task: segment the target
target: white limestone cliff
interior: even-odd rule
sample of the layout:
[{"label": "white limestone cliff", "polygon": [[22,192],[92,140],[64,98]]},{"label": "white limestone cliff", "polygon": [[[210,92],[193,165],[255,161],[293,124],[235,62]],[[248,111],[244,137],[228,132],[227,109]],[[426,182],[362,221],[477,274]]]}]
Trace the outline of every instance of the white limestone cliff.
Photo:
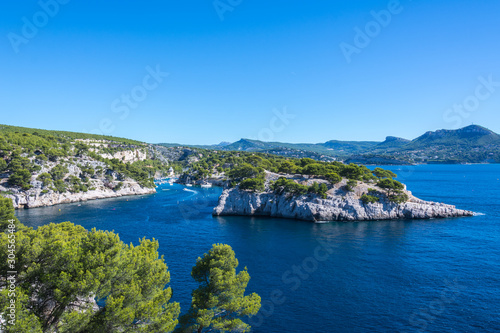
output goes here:
[{"label": "white limestone cliff", "polygon": [[[353,192],[343,190],[346,180],[338,184],[328,191],[326,200],[312,194],[294,196],[283,194],[279,195],[273,192],[269,188],[264,192],[258,193],[234,188],[224,190],[217,205],[212,212],[214,216],[234,215],[253,216],[262,216],[297,219],[316,222],[329,221],[358,221],[404,219],[424,219],[469,216],[475,215],[470,211],[458,209],[454,206],[441,203],[425,201],[414,197],[410,191],[404,190],[410,199],[406,202],[399,204],[389,201],[386,196],[382,194],[378,196],[381,201],[374,203],[363,203],[360,199],[361,195],[368,192],[368,188],[377,186],[360,183]],[[276,175],[268,173],[266,179],[276,179]],[[309,184],[314,180],[307,180]]]}]

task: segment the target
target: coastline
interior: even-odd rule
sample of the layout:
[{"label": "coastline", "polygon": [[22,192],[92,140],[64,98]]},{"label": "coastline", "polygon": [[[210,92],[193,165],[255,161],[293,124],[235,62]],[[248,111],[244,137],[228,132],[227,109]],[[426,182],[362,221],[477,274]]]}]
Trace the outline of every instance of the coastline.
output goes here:
[{"label": "coastline", "polygon": [[59,193],[54,192],[50,193],[42,194],[39,192],[34,194],[22,193],[4,195],[7,198],[11,198],[15,209],[23,209],[43,207],[79,202],[128,196],[143,195],[152,194],[156,193],[156,189],[142,187],[137,184],[135,184],[128,187],[115,191],[109,189],[103,190],[90,190],[87,192],[73,193],[69,192]]}]

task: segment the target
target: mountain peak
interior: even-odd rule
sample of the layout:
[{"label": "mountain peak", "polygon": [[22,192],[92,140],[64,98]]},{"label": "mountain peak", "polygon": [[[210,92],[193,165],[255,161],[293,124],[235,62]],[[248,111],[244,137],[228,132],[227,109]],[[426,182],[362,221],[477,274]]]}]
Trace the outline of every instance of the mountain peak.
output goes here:
[{"label": "mountain peak", "polygon": [[475,133],[487,135],[490,134],[497,134],[487,128],[483,127],[484,126],[476,125],[472,124],[472,125],[467,126],[457,130],[458,131],[465,133]]},{"label": "mountain peak", "polygon": [[402,142],[408,142],[411,141],[403,138],[391,136],[387,136],[385,142],[393,142],[397,141]]},{"label": "mountain peak", "polygon": [[403,138],[391,136],[387,136],[385,141],[378,144],[377,147],[379,149],[392,148],[396,148],[401,147],[405,145],[411,141]]},{"label": "mountain peak", "polygon": [[453,146],[457,145],[478,146],[492,144],[500,144],[500,135],[484,127],[477,125],[470,125],[463,128],[452,130],[445,130],[445,129],[434,131],[429,131],[411,142],[411,147],[434,145],[438,145]]}]

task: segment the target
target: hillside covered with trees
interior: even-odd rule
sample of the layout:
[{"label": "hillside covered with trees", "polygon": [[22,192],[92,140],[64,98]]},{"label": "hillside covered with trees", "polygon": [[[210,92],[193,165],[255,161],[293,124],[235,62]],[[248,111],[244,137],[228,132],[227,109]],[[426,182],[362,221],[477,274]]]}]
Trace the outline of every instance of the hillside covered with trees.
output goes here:
[{"label": "hillside covered with trees", "polygon": [[[150,145],[126,139],[78,133],[32,129],[1,125],[0,130],[0,192],[5,195],[25,195],[39,200],[53,200],[54,196],[65,193],[69,195],[86,193],[90,191],[112,191],[116,192],[126,190],[154,189],[154,176],[168,173],[168,162]],[[19,199],[21,205],[24,199]]]}]

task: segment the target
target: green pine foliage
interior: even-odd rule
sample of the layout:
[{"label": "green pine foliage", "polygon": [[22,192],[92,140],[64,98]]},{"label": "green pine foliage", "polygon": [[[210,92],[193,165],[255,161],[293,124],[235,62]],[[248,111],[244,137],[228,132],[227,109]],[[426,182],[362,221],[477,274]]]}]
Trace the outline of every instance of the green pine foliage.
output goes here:
[{"label": "green pine foliage", "polygon": [[379,202],[381,200],[377,197],[372,195],[367,194],[363,194],[360,199],[363,203],[363,204],[374,203]]},{"label": "green pine foliage", "polygon": [[[1,327],[6,333],[17,332],[57,332],[66,333],[105,332],[172,332],[177,324],[177,320],[180,310],[179,304],[170,302],[172,291],[168,286],[170,275],[163,258],[158,255],[158,241],[141,239],[138,246],[124,244],[116,233],[96,230],[87,231],[82,227],[67,222],[42,226],[35,230],[21,225],[15,217],[11,199],[0,198],[0,248],[7,249],[11,239],[15,239],[15,268],[8,267],[8,251],[0,251],[0,313],[5,313],[11,299],[8,295],[6,271],[17,270],[16,299],[16,324]],[[16,228],[14,235],[6,231],[9,220],[15,220]]]},{"label": "green pine foliage", "polygon": [[284,177],[280,177],[278,180],[271,185],[271,189],[277,194],[289,194],[293,196],[298,195],[303,195],[309,192],[309,188],[306,186],[298,183],[291,179],[288,179]]},{"label": "green pine foliage", "polygon": [[[30,228],[16,233],[16,247],[17,292],[24,297],[18,311],[29,317],[35,331],[52,332],[122,332],[126,331],[149,332],[172,331],[176,324],[180,309],[178,303],[169,303],[172,291],[164,286],[169,282],[169,273],[163,259],[157,257],[158,242],[142,239],[139,246],[125,245],[114,232],[92,230],[88,233],[83,227],[65,223],[45,225],[35,230]],[[18,321],[14,327],[8,326],[7,332],[30,332],[23,322]],[[0,256],[2,273],[8,271],[6,253],[2,252]],[[2,291],[0,299],[0,309],[4,310],[8,304],[6,293]],[[1,234],[0,245],[6,249],[8,240],[6,234]],[[96,309],[94,299],[103,305]]]},{"label": "green pine foliage", "polygon": [[378,167],[373,170],[373,174],[379,179],[387,178],[390,179],[396,178],[397,176],[396,174],[389,170],[385,170],[381,168]]},{"label": "green pine foliage", "polygon": [[25,169],[19,169],[14,172],[9,176],[8,181],[9,185],[12,186],[16,186],[20,187],[24,190],[27,190],[31,188],[30,182],[31,178],[31,174],[29,170]]},{"label": "green pine foliage", "polygon": [[[16,229],[19,230],[23,228],[23,226],[18,220],[15,216],[15,210],[12,203],[11,199],[0,196],[0,234],[3,234],[8,228],[9,221],[14,220],[14,224],[16,225]],[[2,249],[6,249],[6,247]]]},{"label": "green pine foliage", "polygon": [[385,189],[390,195],[391,193],[400,191],[404,189],[404,185],[398,181],[388,178],[387,178],[380,180],[377,184],[378,187]]},{"label": "green pine foliage", "polygon": [[62,131],[58,131],[38,129],[4,125],[0,125],[0,132],[2,137],[7,141],[28,149],[54,148],[58,146],[58,143],[68,143],[77,139],[84,140],[104,140],[114,142],[118,144],[129,145],[144,145],[141,142],[134,140],[110,136],[81,133]]},{"label": "green pine foliage", "polygon": [[265,190],[264,179],[265,178],[248,178],[244,180],[239,184],[239,188],[243,190],[247,190],[255,192],[261,192]]},{"label": "green pine foliage", "polygon": [[385,190],[390,201],[394,203],[400,204],[405,202],[409,200],[409,198],[407,194],[403,192],[404,185],[398,181],[390,178],[384,178],[377,183],[377,186]]},{"label": "green pine foliage", "polygon": [[259,311],[261,304],[261,297],[255,293],[245,296],[245,291],[250,278],[246,268],[236,274],[236,270],[239,264],[231,247],[223,244],[214,244],[211,250],[198,260],[192,270],[192,277],[200,286],[192,292],[192,299],[191,306],[188,312],[180,318],[180,326],[175,332],[249,332],[251,327],[240,318],[253,316]]},{"label": "green pine foliage", "polygon": [[66,175],[69,171],[67,167],[61,164],[58,164],[50,170],[50,174],[51,174],[53,180],[62,180]]},{"label": "green pine foliage", "polygon": [[6,169],[7,171],[7,163],[4,158],[0,158],[0,173],[5,171]]},{"label": "green pine foliage", "polygon": [[330,172],[326,174],[325,173],[325,178],[329,181],[330,181],[331,184],[335,184],[339,183],[342,179],[342,178],[338,173],[334,172]]},{"label": "green pine foliage", "polygon": [[407,202],[409,199],[408,195],[406,193],[398,192],[390,195],[389,196],[389,201],[390,201],[397,204],[401,204]]}]

